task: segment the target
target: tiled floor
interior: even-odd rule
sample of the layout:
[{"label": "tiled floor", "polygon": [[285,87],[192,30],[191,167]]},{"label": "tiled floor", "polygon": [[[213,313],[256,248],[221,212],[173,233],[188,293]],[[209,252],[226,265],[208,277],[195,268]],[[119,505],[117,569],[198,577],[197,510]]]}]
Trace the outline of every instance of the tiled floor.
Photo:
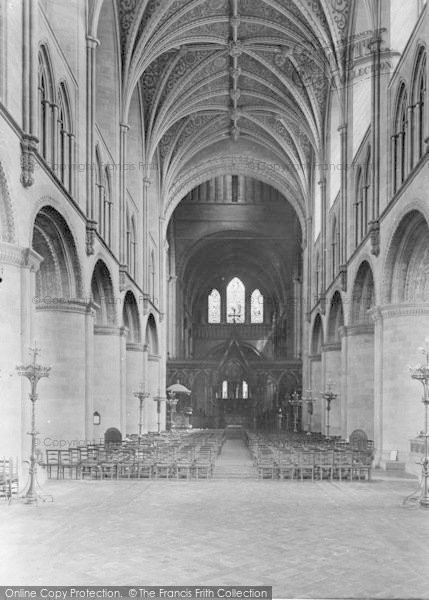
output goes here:
[{"label": "tiled floor", "polygon": [[417,486],[414,480],[382,480],[375,475],[374,482],[303,482],[243,480],[173,481],[49,481],[43,489],[55,496],[55,501],[34,507],[18,504],[0,505],[0,584],[129,585],[271,585],[276,598],[429,598],[429,511],[401,508],[401,501]]}]

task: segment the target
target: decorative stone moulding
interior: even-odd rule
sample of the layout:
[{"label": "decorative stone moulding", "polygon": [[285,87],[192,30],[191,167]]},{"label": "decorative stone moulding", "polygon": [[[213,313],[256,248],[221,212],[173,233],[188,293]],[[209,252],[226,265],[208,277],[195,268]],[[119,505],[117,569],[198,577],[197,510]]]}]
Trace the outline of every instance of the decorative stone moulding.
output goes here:
[{"label": "decorative stone moulding", "polygon": [[94,246],[97,224],[97,222],[93,220],[87,220],[86,229],[86,251],[87,255],[94,255]]},{"label": "decorative stone moulding", "polygon": [[322,352],[328,352],[341,351],[341,342],[333,342],[331,343],[327,343],[322,345]]},{"label": "decorative stone moulding", "polygon": [[121,292],[124,291],[127,284],[128,276],[128,269],[127,265],[120,265],[119,272],[119,288]]},{"label": "decorative stone moulding", "polygon": [[341,290],[344,292],[348,291],[347,290],[347,265],[340,265],[339,269]]},{"label": "decorative stone moulding", "polygon": [[27,268],[34,272],[38,270],[43,259],[37,252],[30,248],[24,248],[5,242],[0,242],[0,263],[14,266]]},{"label": "decorative stone moulding", "polygon": [[378,220],[370,221],[370,231],[371,251],[371,255],[378,256],[380,252],[380,225]]},{"label": "decorative stone moulding", "polygon": [[29,187],[33,185],[34,181],[35,157],[35,153],[37,149],[38,139],[34,136],[27,134],[23,134],[20,145],[21,145],[21,174],[20,181],[24,187]]},{"label": "decorative stone moulding", "polygon": [[379,318],[386,319],[402,317],[420,317],[429,316],[429,305],[426,303],[419,304],[413,303],[400,303],[398,304],[390,304],[377,307],[378,311],[371,309],[370,314],[374,321],[378,320]]},{"label": "decorative stone moulding", "polygon": [[243,45],[241,41],[233,42],[235,41],[230,41],[229,44],[229,55],[232,57],[240,57],[243,52]]}]

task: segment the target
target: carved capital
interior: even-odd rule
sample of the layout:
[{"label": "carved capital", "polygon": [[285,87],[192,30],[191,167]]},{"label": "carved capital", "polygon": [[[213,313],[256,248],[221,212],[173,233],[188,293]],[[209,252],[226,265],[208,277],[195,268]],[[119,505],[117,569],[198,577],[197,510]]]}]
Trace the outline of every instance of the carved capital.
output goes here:
[{"label": "carved capital", "polygon": [[320,294],[319,302],[320,310],[323,315],[325,315],[326,309],[326,298],[324,294],[322,294],[321,296]]},{"label": "carved capital", "polygon": [[34,181],[33,175],[34,175],[35,152],[37,148],[38,139],[31,135],[23,134],[20,145],[21,145],[21,174],[20,181],[24,187],[29,187],[33,185]]}]

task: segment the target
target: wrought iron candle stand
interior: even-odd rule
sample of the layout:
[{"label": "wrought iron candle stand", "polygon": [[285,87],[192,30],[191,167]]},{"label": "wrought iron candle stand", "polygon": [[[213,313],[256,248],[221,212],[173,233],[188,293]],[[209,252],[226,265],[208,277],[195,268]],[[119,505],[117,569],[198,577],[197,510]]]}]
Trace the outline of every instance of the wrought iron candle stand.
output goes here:
[{"label": "wrought iron candle stand", "polygon": [[160,393],[160,389],[158,389],[158,395],[153,398],[153,399],[157,404],[157,432],[159,436],[161,432],[161,403],[167,399],[163,397],[161,397]]},{"label": "wrought iron candle stand", "polygon": [[298,432],[298,421],[299,409],[302,405],[302,399],[300,395],[296,390],[291,396],[292,399],[289,401],[293,408],[294,420],[294,432]]},{"label": "wrought iron candle stand", "polygon": [[330,418],[331,402],[336,399],[337,399],[338,395],[332,391],[333,384],[329,380],[327,390],[321,394],[322,398],[326,400],[326,430],[327,434],[326,436],[329,441],[330,438]]},{"label": "wrought iron candle stand", "polygon": [[47,498],[41,496],[36,493],[37,471],[36,443],[38,434],[36,430],[35,413],[35,406],[38,396],[36,391],[39,380],[44,377],[49,377],[51,366],[44,366],[37,364],[36,360],[40,350],[35,342],[33,348],[30,348],[30,353],[32,356],[32,362],[27,365],[18,365],[16,368],[19,376],[25,377],[30,381],[31,389],[29,396],[31,403],[31,432],[27,433],[31,436],[31,453],[29,461],[29,479],[28,488],[26,492],[22,497],[27,504],[36,504],[39,498],[45,501]]},{"label": "wrought iron candle stand", "polygon": [[143,383],[141,386],[141,390],[137,392],[134,392],[134,396],[139,399],[139,413],[138,436],[138,442],[140,446],[142,436],[143,418],[143,408],[144,400],[150,396],[150,393],[148,392],[143,391]]},{"label": "wrought iron candle stand", "polygon": [[306,432],[310,435],[312,431],[312,419],[314,404],[315,399],[313,399],[312,395],[312,391],[311,389],[307,389],[304,396],[302,398],[303,404],[304,402],[307,406],[308,422],[308,432]]},{"label": "wrought iron candle stand", "polygon": [[428,429],[428,416],[429,396],[428,392],[429,378],[429,356],[428,341],[427,339],[425,348],[420,348],[421,352],[425,355],[426,360],[426,364],[420,364],[410,368],[410,373],[412,378],[421,382],[423,386],[423,395],[422,400],[424,407],[424,430],[420,432],[419,437],[424,439],[424,455],[420,462],[422,469],[422,487],[420,495],[418,499],[421,507],[425,508],[429,508],[429,492],[428,488],[429,468],[428,443],[429,434]]},{"label": "wrought iron candle stand", "polygon": [[279,434],[282,430],[283,413],[281,407],[278,408],[277,417],[277,431]]}]

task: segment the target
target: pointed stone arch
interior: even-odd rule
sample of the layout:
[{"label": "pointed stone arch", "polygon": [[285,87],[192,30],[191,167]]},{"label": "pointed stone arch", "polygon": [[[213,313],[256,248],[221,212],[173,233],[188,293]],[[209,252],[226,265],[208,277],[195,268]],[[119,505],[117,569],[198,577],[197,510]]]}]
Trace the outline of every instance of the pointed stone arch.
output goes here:
[{"label": "pointed stone arch", "polygon": [[336,291],[333,296],[331,301],[328,319],[327,330],[327,343],[340,343],[340,329],[344,324],[344,319],[343,304],[340,293],[339,291]]},{"label": "pointed stone arch", "polygon": [[312,331],[311,342],[311,354],[314,356],[321,356],[322,347],[324,342],[324,335],[322,319],[320,314],[318,313],[315,318]]},{"label": "pointed stone arch", "polygon": [[153,355],[155,356],[159,355],[159,344],[158,331],[156,322],[155,318],[151,312],[148,318],[146,326],[145,339],[145,345],[147,346],[149,355]]},{"label": "pointed stone arch", "polygon": [[99,259],[96,263],[93,272],[91,282],[91,292],[92,298],[96,306],[95,325],[115,325],[117,321],[116,315],[114,291],[112,280],[109,270],[103,260]]},{"label": "pointed stone arch", "polygon": [[140,320],[136,298],[132,291],[128,290],[125,295],[122,314],[123,324],[127,329],[127,343],[132,343],[136,344],[141,343],[141,331]]},{"label": "pointed stone arch", "polygon": [[372,321],[368,311],[375,306],[376,301],[374,279],[372,269],[368,262],[364,260],[359,267],[354,282],[352,295],[350,321],[350,325],[372,325]]}]

